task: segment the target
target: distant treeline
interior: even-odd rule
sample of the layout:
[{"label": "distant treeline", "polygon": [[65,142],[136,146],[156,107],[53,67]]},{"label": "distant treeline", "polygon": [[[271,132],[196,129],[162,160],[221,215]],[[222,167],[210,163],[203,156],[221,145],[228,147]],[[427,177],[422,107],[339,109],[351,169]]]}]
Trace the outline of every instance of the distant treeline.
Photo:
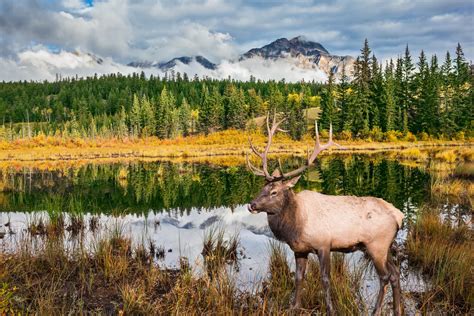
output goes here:
[{"label": "distant treeline", "polygon": [[224,80],[190,78],[185,74],[171,73],[163,77],[153,76],[146,78],[144,73],[126,76],[114,74],[84,78],[70,78],[52,82],[0,82],[0,138],[9,140],[21,137],[31,137],[39,133],[72,137],[137,137],[156,136],[164,138],[229,129],[256,128],[256,123],[252,119],[274,110],[287,116],[286,127],[293,138],[298,139],[307,131],[308,123],[304,118],[305,109],[319,107],[321,111],[321,126],[326,130],[331,121],[338,137],[348,139],[356,137],[380,140],[390,135],[395,138],[414,134],[421,137],[462,138],[466,135],[473,136],[473,76],[459,44],[453,59],[448,51],[441,65],[435,55],[428,59],[422,50],[415,66],[408,48],[397,60],[381,65],[372,53],[366,40],[356,61],[352,75],[343,68],[340,80],[336,83],[332,74],[326,84],[311,82],[287,83],[283,81],[261,81],[253,79],[247,82]]}]

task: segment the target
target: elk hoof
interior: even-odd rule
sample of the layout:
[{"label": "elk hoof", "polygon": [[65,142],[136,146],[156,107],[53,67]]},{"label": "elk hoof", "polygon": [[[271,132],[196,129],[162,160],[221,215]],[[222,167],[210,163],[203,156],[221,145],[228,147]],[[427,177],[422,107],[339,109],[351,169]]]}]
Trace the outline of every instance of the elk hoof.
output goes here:
[{"label": "elk hoof", "polygon": [[293,310],[301,309],[301,303],[298,302],[297,304],[296,302],[292,304],[291,305],[290,309]]}]

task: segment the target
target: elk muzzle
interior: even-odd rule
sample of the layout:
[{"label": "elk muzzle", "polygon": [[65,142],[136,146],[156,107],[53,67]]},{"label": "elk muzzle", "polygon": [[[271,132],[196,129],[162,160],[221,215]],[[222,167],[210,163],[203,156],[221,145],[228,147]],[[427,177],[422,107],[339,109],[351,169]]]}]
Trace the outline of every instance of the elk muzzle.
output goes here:
[{"label": "elk muzzle", "polygon": [[259,209],[258,211],[256,203],[252,201],[252,202],[248,204],[248,211],[252,213],[252,214],[256,214],[259,213]]}]

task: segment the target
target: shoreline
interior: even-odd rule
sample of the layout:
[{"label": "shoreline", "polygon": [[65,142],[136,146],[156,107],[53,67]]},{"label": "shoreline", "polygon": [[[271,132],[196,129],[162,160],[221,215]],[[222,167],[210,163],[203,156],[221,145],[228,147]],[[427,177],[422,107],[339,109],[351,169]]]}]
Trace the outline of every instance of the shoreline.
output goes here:
[{"label": "shoreline", "polygon": [[[168,142],[152,139],[128,140],[99,140],[87,141],[66,146],[62,145],[52,145],[10,144],[10,148],[0,150],[0,164],[55,162],[75,161],[132,160],[171,160],[184,161],[207,160],[219,160],[233,158],[239,161],[245,161],[245,157],[249,150],[247,140],[239,139],[228,144],[222,143],[213,144],[186,138]],[[474,142],[468,141],[423,141],[375,142],[359,141],[355,142],[339,141],[342,148],[332,147],[326,154],[370,154],[399,151],[412,148],[423,150],[427,149],[474,148]],[[308,148],[311,152],[312,146],[311,140],[306,139],[302,141],[290,141],[286,139],[283,143],[278,144],[278,139],[272,150],[271,155],[279,154],[287,156],[306,156]],[[255,143],[258,149],[264,147],[264,140],[261,136]]]}]

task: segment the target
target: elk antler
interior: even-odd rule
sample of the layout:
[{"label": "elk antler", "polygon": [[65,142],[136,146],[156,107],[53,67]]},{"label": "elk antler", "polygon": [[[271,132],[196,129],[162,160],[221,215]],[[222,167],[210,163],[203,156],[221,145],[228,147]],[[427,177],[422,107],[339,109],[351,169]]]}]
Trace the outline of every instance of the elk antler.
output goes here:
[{"label": "elk antler", "polygon": [[320,144],[319,134],[317,121],[315,121],[315,145],[312,154],[308,157],[306,166],[304,165],[297,169],[287,173],[282,173],[282,178],[291,178],[297,176],[305,171],[308,167],[312,165],[319,153],[327,149],[333,145],[338,147],[342,147],[333,141],[332,136],[332,124],[330,124],[329,135],[329,139],[327,143],[323,145]]},{"label": "elk antler", "polygon": [[283,119],[277,122],[276,119],[276,111],[273,117],[272,125],[270,128],[269,119],[269,115],[267,115],[266,120],[268,135],[268,141],[263,153],[260,153],[255,147],[251,141],[250,136],[249,139],[250,148],[254,154],[262,159],[262,169],[258,168],[251,163],[248,156],[246,158],[247,164],[250,170],[255,174],[259,176],[263,176],[270,182],[278,180],[291,178],[297,176],[305,171],[308,167],[312,165],[320,152],[327,149],[333,145],[340,147],[340,145],[334,142],[332,138],[332,124],[330,124],[329,139],[327,143],[322,146],[320,142],[317,121],[315,123],[315,145],[312,154],[308,156],[307,163],[297,169],[287,173],[283,173],[280,162],[279,167],[280,171],[279,175],[271,175],[268,171],[268,162],[267,158],[272,141],[273,136],[276,131],[288,132],[277,127],[286,119]]},{"label": "elk antler", "polygon": [[260,153],[255,147],[252,142],[249,136],[249,143],[251,149],[254,154],[262,159],[262,169],[255,167],[250,161],[247,154],[247,164],[249,168],[254,174],[265,177],[267,181],[272,182],[270,181],[275,181],[278,177],[271,175],[268,171],[268,155],[269,151],[272,141],[273,136],[277,131],[288,132],[278,127],[285,119],[281,119],[280,121],[277,121],[277,115],[275,110],[272,121],[272,125],[270,128],[269,118],[269,114],[267,114],[266,119],[266,123],[268,135],[268,140],[264,152]]}]

